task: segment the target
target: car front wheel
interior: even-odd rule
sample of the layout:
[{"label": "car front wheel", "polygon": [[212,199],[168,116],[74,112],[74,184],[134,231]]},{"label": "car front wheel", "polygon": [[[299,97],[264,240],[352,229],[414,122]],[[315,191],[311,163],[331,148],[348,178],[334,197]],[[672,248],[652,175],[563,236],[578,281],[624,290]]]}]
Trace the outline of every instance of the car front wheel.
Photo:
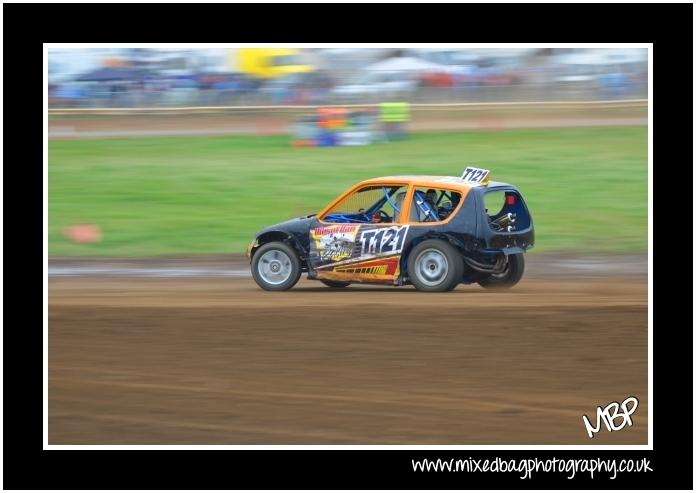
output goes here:
[{"label": "car front wheel", "polygon": [[281,291],[291,289],[298,281],[302,273],[300,260],[294,249],[282,242],[270,242],[260,247],[255,253],[252,259],[251,269],[254,280],[262,289],[272,291]]},{"label": "car front wheel", "polygon": [[410,254],[408,261],[408,270],[411,283],[420,291],[440,292],[449,291],[455,288],[462,279],[464,266],[463,259],[457,250],[450,244],[441,240],[426,240],[416,246]]}]

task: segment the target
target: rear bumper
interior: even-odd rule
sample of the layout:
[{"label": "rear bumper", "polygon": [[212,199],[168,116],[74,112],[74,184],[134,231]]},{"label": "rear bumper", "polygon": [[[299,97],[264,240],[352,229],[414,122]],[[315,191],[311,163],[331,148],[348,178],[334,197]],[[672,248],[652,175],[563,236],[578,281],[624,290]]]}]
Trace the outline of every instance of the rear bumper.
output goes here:
[{"label": "rear bumper", "polygon": [[497,233],[493,235],[488,239],[487,250],[493,250],[502,251],[507,254],[510,253],[520,253],[526,251],[534,246],[534,232],[532,228],[526,231],[510,233]]}]

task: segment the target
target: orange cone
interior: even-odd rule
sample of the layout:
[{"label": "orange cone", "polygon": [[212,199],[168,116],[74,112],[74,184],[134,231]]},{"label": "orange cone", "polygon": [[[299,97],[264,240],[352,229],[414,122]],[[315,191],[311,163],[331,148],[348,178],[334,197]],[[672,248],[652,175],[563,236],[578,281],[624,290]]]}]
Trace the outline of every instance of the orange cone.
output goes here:
[{"label": "orange cone", "polygon": [[75,243],[86,243],[90,244],[99,243],[102,238],[101,230],[97,225],[89,224],[78,224],[66,228],[64,232],[65,236],[71,241]]}]

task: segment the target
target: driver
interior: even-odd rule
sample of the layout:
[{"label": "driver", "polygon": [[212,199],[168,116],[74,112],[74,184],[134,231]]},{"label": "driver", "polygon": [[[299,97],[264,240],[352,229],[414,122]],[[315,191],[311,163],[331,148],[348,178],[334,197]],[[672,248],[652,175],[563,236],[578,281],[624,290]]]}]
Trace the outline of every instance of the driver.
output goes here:
[{"label": "driver", "polygon": [[435,189],[428,189],[425,196],[426,200],[435,211],[437,211],[437,193]]},{"label": "driver", "polygon": [[437,191],[431,188],[426,191],[425,196],[425,201],[430,207],[435,214],[435,216],[430,220],[437,221],[440,219],[437,204]]}]

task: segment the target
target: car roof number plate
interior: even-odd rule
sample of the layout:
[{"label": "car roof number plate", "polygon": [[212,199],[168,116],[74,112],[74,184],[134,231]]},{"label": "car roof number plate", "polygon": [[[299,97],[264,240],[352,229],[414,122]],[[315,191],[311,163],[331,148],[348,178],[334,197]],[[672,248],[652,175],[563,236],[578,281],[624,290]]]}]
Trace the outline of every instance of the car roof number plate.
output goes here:
[{"label": "car roof number plate", "polygon": [[473,185],[482,185],[484,186],[488,184],[489,176],[490,172],[489,170],[473,167],[467,167],[464,172],[461,178],[464,182]]}]

